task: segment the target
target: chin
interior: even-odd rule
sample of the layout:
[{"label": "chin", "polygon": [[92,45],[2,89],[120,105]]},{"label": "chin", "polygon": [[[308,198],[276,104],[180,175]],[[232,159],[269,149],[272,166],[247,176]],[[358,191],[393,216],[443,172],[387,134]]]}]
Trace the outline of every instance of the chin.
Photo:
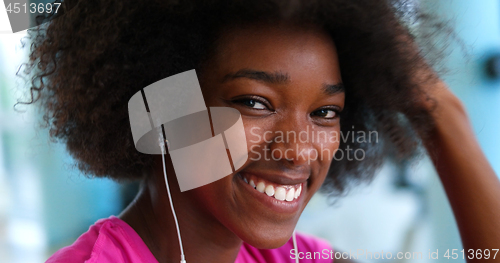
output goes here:
[{"label": "chin", "polygon": [[262,229],[250,232],[240,233],[243,235],[238,235],[242,241],[256,248],[261,249],[273,249],[278,248],[282,246],[289,241],[292,236],[294,229],[295,225],[284,229],[277,229],[269,231],[266,229]]}]

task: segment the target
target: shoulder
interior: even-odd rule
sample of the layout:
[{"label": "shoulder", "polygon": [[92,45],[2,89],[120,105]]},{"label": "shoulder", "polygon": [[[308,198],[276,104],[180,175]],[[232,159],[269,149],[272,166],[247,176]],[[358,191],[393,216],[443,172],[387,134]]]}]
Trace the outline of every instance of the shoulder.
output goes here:
[{"label": "shoulder", "polygon": [[88,231],[83,234],[71,245],[60,249],[49,258],[46,263],[120,263],[137,262],[157,262],[153,255],[149,251],[147,247],[134,230],[127,224],[123,221],[113,216],[109,218],[100,220],[90,227]]},{"label": "shoulder", "polygon": [[[308,235],[299,233],[296,234],[297,248],[297,255],[301,262],[306,263],[329,263],[333,262],[334,254],[334,250],[326,240]],[[279,248],[275,249],[258,249],[244,243],[242,247],[235,263],[275,262],[287,262],[291,260],[295,260],[296,256],[292,237],[286,244]]]},{"label": "shoulder", "polygon": [[54,263],[65,262],[69,263],[78,262],[84,262],[89,259],[92,251],[93,251],[94,245],[100,234],[101,229],[108,219],[102,219],[97,221],[94,225],[90,226],[88,231],[83,234],[71,245],[63,248],[54,253],[45,263]]}]

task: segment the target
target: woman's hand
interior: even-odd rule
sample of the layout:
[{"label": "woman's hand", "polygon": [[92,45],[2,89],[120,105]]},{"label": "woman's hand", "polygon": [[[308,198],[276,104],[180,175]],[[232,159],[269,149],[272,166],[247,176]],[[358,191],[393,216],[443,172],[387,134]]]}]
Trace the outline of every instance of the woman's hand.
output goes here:
[{"label": "woman's hand", "polygon": [[[462,241],[467,257],[467,262],[476,262],[481,260],[468,256],[476,254],[467,252],[489,249],[500,249],[500,183],[497,176],[488,162],[476,139],[464,107],[460,100],[452,93],[444,82],[437,78],[423,82],[425,94],[422,99],[424,106],[429,112],[434,123],[429,135],[423,137],[424,143],[435,166],[445,190],[456,219]],[[496,256],[496,261],[491,258],[491,262],[496,262],[500,260],[500,255]],[[428,75],[431,73],[419,73],[423,75]]]}]

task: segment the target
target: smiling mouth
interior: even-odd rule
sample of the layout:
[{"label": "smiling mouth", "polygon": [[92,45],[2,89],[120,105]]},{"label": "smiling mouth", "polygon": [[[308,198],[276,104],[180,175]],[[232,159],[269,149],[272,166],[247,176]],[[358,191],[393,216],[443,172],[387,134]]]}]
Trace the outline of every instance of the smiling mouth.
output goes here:
[{"label": "smiling mouth", "polygon": [[300,197],[302,191],[302,187],[303,183],[292,185],[283,185],[277,184],[249,174],[238,174],[242,177],[243,181],[259,192],[280,201],[288,202],[292,202]]}]

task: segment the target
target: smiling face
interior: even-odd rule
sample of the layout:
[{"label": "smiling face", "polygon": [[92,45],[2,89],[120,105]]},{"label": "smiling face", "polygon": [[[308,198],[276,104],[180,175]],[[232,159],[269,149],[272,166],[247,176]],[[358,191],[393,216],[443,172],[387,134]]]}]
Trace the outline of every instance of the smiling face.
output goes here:
[{"label": "smiling face", "polygon": [[260,248],[274,248],[283,245],[290,237],[302,211],[314,193],[319,189],[327,174],[333,155],[339,144],[337,137],[340,131],[340,122],[338,114],[344,107],[344,94],[335,46],[327,34],[316,28],[299,28],[281,25],[277,26],[253,26],[228,30],[221,37],[214,57],[201,74],[200,82],[207,106],[222,106],[236,108],[241,113],[246,133],[249,156],[247,163],[236,173],[208,185],[186,192],[195,198],[200,205],[218,221],[247,243]]}]

